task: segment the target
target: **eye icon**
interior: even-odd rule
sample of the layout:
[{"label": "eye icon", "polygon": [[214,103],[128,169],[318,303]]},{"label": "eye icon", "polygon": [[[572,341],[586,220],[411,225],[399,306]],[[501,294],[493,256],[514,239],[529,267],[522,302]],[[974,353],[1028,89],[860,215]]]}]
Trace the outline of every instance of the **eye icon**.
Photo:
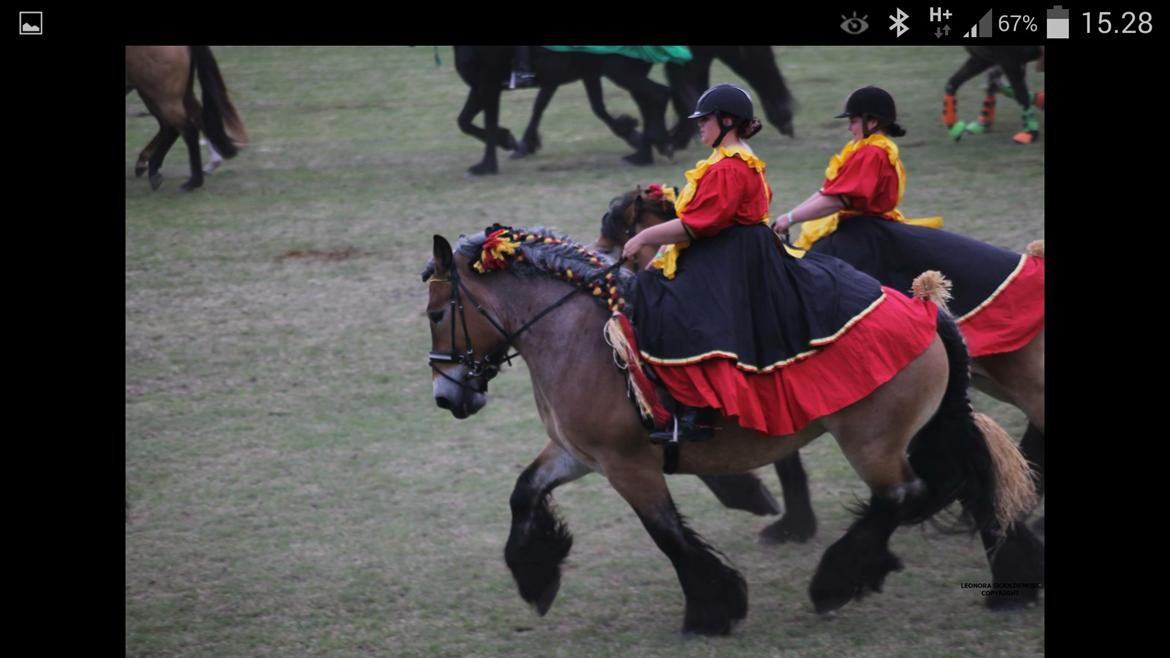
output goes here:
[{"label": "eye icon", "polygon": [[868,18],[868,14],[859,18],[855,10],[852,17],[848,17],[842,16],[843,22],[840,28],[847,33],[852,35],[856,35],[861,33],[868,29],[868,24],[865,19]]}]

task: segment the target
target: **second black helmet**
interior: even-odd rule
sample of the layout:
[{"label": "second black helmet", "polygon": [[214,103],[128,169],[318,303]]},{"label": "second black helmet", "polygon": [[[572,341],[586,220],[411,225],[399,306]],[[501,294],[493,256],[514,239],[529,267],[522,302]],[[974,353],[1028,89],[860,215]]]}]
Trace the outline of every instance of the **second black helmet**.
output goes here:
[{"label": "second black helmet", "polygon": [[731,84],[724,83],[712,87],[703,93],[698,100],[694,112],[687,118],[694,119],[710,114],[715,113],[734,116],[742,119],[754,119],[754,111],[750,95],[743,89]]},{"label": "second black helmet", "polygon": [[844,118],[869,115],[880,119],[887,123],[893,123],[897,121],[895,103],[893,98],[887,91],[875,86],[868,86],[856,90],[847,98],[844,111],[835,118]]}]

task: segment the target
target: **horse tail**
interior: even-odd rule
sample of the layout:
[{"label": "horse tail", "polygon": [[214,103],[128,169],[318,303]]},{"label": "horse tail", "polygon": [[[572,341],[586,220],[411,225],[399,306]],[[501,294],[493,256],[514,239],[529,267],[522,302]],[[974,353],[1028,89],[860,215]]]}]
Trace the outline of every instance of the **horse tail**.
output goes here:
[{"label": "horse tail", "polygon": [[214,56],[208,46],[191,46],[192,59],[203,91],[202,127],[209,140],[218,152],[225,158],[232,158],[238,153],[239,147],[247,146],[248,138],[242,119],[232,103]]},{"label": "horse tail", "polygon": [[1043,259],[1045,250],[1044,241],[1043,239],[1030,242],[1027,246],[1026,251],[1027,255],[1028,255]]},{"label": "horse tail", "polygon": [[[1026,462],[1004,430],[989,417],[973,412],[968,395],[970,380],[970,358],[964,340],[956,322],[944,306],[939,305],[937,332],[944,345],[949,365],[949,380],[938,411],[913,439],[909,447],[911,467],[926,483],[926,495],[907,511],[907,522],[915,523],[925,520],[957,499],[975,522],[977,530],[989,530],[1002,537],[1018,517],[1036,505],[1035,491]],[[936,272],[923,274],[915,280],[913,289],[930,299],[944,300],[950,284]]]}]

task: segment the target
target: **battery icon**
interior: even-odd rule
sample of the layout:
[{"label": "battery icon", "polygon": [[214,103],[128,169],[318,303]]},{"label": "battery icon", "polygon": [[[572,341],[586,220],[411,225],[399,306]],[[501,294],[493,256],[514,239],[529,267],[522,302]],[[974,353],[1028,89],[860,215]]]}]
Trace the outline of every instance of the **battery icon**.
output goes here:
[{"label": "battery icon", "polygon": [[1048,39],[1069,39],[1069,11],[1060,5],[1057,5],[1047,10],[1046,31]]}]

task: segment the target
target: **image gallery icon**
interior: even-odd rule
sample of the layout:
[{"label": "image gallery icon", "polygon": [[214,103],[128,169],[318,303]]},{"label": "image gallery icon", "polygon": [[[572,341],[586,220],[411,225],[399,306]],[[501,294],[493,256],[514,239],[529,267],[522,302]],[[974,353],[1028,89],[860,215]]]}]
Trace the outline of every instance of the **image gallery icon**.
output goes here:
[{"label": "image gallery icon", "polygon": [[39,35],[43,34],[43,12],[36,11],[23,12],[19,12],[19,35]]}]

